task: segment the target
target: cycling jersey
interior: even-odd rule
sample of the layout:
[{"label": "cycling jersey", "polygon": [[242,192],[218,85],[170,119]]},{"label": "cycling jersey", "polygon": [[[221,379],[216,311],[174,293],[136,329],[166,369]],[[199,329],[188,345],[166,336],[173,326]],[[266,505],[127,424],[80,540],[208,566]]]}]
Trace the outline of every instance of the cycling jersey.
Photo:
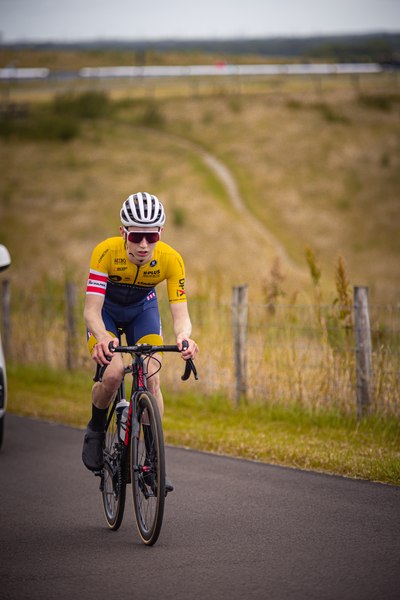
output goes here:
[{"label": "cycling jersey", "polygon": [[99,244],[93,252],[90,265],[90,273],[86,293],[105,296],[105,304],[119,305],[123,308],[142,301],[154,293],[153,288],[162,281],[167,280],[167,286],[170,304],[186,301],[185,288],[185,272],[183,260],[179,254],[168,245],[160,241],[156,244],[151,261],[144,265],[138,266],[134,264],[128,259],[124,239],[120,237],[112,237]]}]

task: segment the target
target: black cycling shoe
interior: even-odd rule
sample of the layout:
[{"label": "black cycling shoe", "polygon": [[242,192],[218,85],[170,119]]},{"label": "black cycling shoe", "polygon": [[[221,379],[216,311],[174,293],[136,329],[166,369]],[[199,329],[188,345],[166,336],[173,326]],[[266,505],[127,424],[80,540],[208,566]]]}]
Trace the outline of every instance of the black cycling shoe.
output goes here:
[{"label": "black cycling shoe", "polygon": [[[153,473],[144,471],[143,478],[145,484],[151,488],[154,494],[157,494],[157,484],[154,476]],[[165,477],[165,493],[172,492],[174,488],[173,485],[167,477]],[[145,466],[149,467],[150,463],[146,458],[145,465]]]},{"label": "black cycling shoe", "polygon": [[85,434],[82,455],[83,462],[88,469],[92,471],[101,471],[104,463],[103,458],[103,448],[105,436],[104,432],[98,432],[94,431],[88,426]]},{"label": "black cycling shoe", "polygon": [[175,489],[174,488],[172,484],[168,478],[166,476],[165,481],[165,491],[166,493],[171,492]]}]

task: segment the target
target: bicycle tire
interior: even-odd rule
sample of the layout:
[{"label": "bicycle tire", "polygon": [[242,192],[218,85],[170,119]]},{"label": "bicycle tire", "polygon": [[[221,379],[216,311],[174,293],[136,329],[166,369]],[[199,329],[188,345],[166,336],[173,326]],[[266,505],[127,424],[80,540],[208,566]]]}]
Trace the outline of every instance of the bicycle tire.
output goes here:
[{"label": "bicycle tire", "polygon": [[103,452],[104,460],[104,465],[101,476],[102,478],[101,487],[103,507],[106,521],[110,529],[116,531],[121,525],[124,513],[126,493],[126,481],[123,462],[124,444],[119,441],[116,419],[112,418],[106,432],[105,441]]},{"label": "bicycle tire", "polygon": [[4,429],[5,413],[0,419],[0,449],[2,448],[4,436]]},{"label": "bicycle tire", "polygon": [[139,392],[136,397],[136,412],[139,428],[138,435],[131,434],[131,476],[133,503],[136,522],[140,537],[145,544],[151,546],[157,541],[161,530],[165,500],[165,453],[161,420],[155,398],[148,392]]}]

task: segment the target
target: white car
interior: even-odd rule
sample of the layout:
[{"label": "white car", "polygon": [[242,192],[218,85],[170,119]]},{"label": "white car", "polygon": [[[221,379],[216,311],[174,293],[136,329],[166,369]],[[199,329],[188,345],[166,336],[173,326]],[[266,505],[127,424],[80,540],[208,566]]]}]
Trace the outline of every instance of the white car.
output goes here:
[{"label": "white car", "polygon": [[[6,368],[4,355],[1,342],[1,335],[0,338],[0,449],[3,443],[4,429],[4,417],[6,409],[7,399],[7,387]],[[0,271],[4,270],[10,265],[11,261],[9,253],[6,247],[0,244]]]}]

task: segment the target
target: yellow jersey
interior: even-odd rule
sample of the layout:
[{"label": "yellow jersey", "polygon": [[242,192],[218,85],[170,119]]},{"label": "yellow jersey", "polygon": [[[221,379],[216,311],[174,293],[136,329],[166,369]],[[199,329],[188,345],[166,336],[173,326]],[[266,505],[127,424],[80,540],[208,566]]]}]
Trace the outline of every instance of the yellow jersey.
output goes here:
[{"label": "yellow jersey", "polygon": [[182,258],[172,247],[160,241],[156,244],[151,261],[146,264],[138,266],[134,264],[128,259],[124,239],[120,237],[114,237],[101,242],[94,250],[91,258],[89,279],[86,293],[104,296],[106,301],[123,307],[140,302],[148,297],[153,292],[155,297],[154,287],[166,279],[169,301],[172,304],[186,301],[185,286],[185,270]]}]

